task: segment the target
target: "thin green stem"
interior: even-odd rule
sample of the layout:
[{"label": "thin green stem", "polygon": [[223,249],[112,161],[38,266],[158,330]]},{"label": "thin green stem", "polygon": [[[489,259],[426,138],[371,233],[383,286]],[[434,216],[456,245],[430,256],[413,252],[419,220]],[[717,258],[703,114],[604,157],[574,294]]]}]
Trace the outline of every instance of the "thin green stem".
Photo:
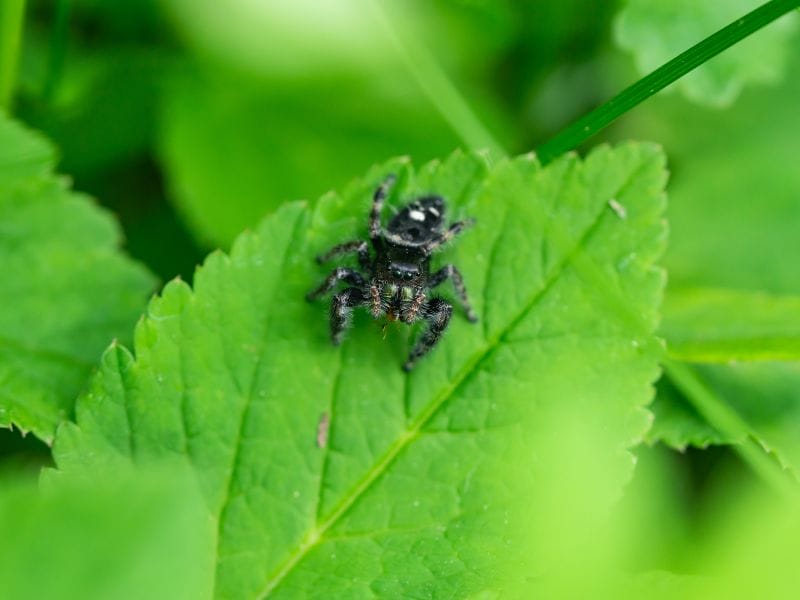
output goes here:
[{"label": "thin green stem", "polygon": [[0,5],[0,107],[9,110],[15,83],[19,49],[21,39],[25,8],[25,0],[1,0]]},{"label": "thin green stem", "polygon": [[53,97],[60,82],[63,70],[68,37],[68,29],[71,10],[71,0],[59,0],[57,3],[50,45],[49,65],[42,93],[43,102],[49,102]]},{"label": "thin green stem", "polygon": [[426,47],[413,36],[409,34],[410,27],[397,11],[393,11],[390,18],[387,14],[385,4],[374,0],[370,3],[376,16],[397,48],[402,59],[422,90],[442,116],[471,150],[489,150],[490,156],[499,157],[507,156],[507,152],[494,138],[470,107],[468,103]]},{"label": "thin green stem", "polygon": [[707,387],[687,364],[665,358],[663,365],[672,382],[681,390],[687,399],[709,424],[729,438],[742,441],[733,446],[740,455],[760,477],[775,489],[786,494],[797,495],[799,490],[797,485],[779,465],[775,459],[769,456],[764,448],[758,441],[758,436],[746,422],[730,407]]},{"label": "thin green stem", "polygon": [[576,121],[539,147],[537,151],[540,160],[545,164],[562,154],[573,149],[603,129],[619,117],[640,103],[723,51],[792,10],[800,6],[800,0],[771,0],[682,53],[624,90],[613,98]]}]

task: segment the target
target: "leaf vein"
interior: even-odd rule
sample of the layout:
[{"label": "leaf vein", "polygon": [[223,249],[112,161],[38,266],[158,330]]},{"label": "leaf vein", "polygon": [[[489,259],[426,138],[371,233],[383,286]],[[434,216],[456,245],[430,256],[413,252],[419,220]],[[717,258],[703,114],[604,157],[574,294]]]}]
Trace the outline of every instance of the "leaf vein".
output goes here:
[{"label": "leaf vein", "polygon": [[[259,376],[267,351],[268,345],[266,341],[272,319],[269,311],[259,349],[258,357],[240,419],[238,428],[234,442],[234,451],[231,463],[230,475],[227,482],[225,495],[218,515],[216,536],[217,546],[215,554],[219,559],[222,530],[230,504],[236,477],[241,465],[241,451],[245,425],[248,420],[254,401],[255,388],[259,380]],[[292,229],[287,246],[291,246],[298,237],[300,227],[304,220],[303,218],[304,212],[299,212]],[[286,270],[293,254],[288,248],[283,253],[283,261],[278,272],[283,274]],[[274,305],[276,296],[281,288],[277,285],[269,304]],[[219,566],[221,561],[217,560],[217,575],[219,570]]]}]

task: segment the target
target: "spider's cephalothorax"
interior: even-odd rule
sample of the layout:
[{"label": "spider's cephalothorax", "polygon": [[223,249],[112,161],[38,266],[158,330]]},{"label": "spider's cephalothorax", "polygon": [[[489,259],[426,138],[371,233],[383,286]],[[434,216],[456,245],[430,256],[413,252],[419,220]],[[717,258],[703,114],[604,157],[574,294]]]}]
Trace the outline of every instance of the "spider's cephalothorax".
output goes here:
[{"label": "spider's cephalothorax", "polygon": [[477,318],[469,303],[461,275],[454,265],[447,265],[431,274],[430,267],[431,254],[469,225],[471,221],[457,221],[444,228],[445,202],[441,196],[431,195],[413,200],[395,215],[384,230],[380,218],[382,206],[396,177],[390,174],[375,191],[369,222],[369,236],[375,254],[371,256],[367,241],[356,240],[337,245],[317,259],[320,264],[342,254],[354,253],[358,255],[361,271],[345,267],[337,267],[318,288],[308,294],[307,299],[312,300],[332,290],[340,280],[351,286],[334,295],[331,305],[330,318],[332,340],[335,345],[339,344],[351,320],[353,308],[360,306],[369,307],[374,318],[386,315],[389,320],[397,320],[410,324],[421,319],[426,321],[427,327],[411,351],[403,367],[407,371],[438,342],[449,322],[453,307],[444,300],[431,294],[431,290],[446,280],[451,279],[469,320],[475,322]]}]

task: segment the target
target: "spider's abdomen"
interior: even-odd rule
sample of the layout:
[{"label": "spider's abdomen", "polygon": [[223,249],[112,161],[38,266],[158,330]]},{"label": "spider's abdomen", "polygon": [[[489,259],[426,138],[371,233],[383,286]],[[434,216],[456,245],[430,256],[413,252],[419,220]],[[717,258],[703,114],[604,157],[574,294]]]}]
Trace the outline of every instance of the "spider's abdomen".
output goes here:
[{"label": "spider's abdomen", "polygon": [[427,196],[416,200],[410,203],[391,219],[387,227],[387,231],[390,235],[397,236],[404,242],[412,244],[421,244],[432,240],[441,230],[444,222],[445,204],[443,198],[439,196]]}]

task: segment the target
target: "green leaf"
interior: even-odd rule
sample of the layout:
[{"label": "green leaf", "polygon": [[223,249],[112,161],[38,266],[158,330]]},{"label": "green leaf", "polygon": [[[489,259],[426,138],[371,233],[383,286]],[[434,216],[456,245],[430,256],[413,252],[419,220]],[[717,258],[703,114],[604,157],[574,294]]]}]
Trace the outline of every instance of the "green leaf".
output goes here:
[{"label": "green leaf", "polygon": [[676,99],[656,98],[650,114],[642,114],[643,120],[634,120],[630,131],[645,132],[670,148],[681,166],[670,181],[670,245],[665,259],[670,275],[670,289],[692,286],[736,288],[800,295],[800,263],[786,258],[800,253],[800,170],[787,167],[787,159],[797,151],[797,130],[800,126],[800,114],[796,107],[800,86],[800,38],[792,44],[794,55],[785,84],[778,89],[753,90],[744,95],[733,110],[724,113],[692,107]]},{"label": "green leaf", "polygon": [[462,2],[416,0],[387,6],[377,6],[354,0],[340,0],[323,8],[313,0],[279,1],[262,5],[236,0],[227,4],[222,15],[219,4],[211,0],[165,0],[163,4],[176,24],[179,35],[194,53],[200,56],[212,56],[215,61],[263,76],[295,80],[310,77],[328,78],[333,74],[345,72],[373,75],[396,67],[399,61],[394,39],[381,24],[377,14],[382,8],[397,11],[395,19],[413,36],[423,38],[434,54],[452,68],[465,69],[489,68],[500,52],[515,42],[524,8],[511,0]]},{"label": "green leaf", "polygon": [[653,405],[653,411],[656,416],[653,427],[648,434],[648,442],[662,441],[675,448],[682,449],[689,445],[703,448],[710,444],[727,444],[742,445],[752,438],[767,452],[774,455],[782,466],[792,469],[796,476],[800,471],[800,445],[797,432],[800,427],[800,364],[793,362],[760,362],[725,365],[699,365],[695,368],[698,377],[716,399],[726,405],[743,424],[741,434],[716,429],[681,395],[669,385],[660,386],[658,395]]},{"label": "green leaf", "polygon": [[[397,96],[395,73],[368,81],[302,84],[288,90],[265,87],[219,71],[184,73],[167,87],[163,110],[161,152],[166,168],[171,195],[198,240],[210,246],[228,247],[240,230],[254,225],[285,201],[316,197],[332,187],[346,184],[353,173],[367,168],[377,157],[405,153],[426,161],[451,149],[458,141],[443,120],[418,96],[409,102]],[[320,112],[319,98],[330,98]],[[415,85],[407,79],[406,87]]]},{"label": "green leaf", "polygon": [[100,52],[95,44],[89,50],[74,42],[63,74],[59,79],[55,96],[48,104],[35,95],[41,91],[43,76],[36,72],[36,58],[42,62],[52,43],[49,38],[41,39],[32,34],[27,45],[22,77],[27,77],[26,93],[17,112],[25,122],[46,134],[57,146],[63,159],[61,166],[79,181],[116,168],[127,161],[139,159],[149,151],[155,137],[160,80],[165,70],[163,56],[149,49],[104,48]]},{"label": "green leaf", "polygon": [[[639,73],[645,75],[666,61],[719,29],[728,23],[763,4],[762,0],[711,0],[703,3],[690,0],[663,0],[656,2],[641,0],[629,0],[616,20],[615,39],[621,47],[633,53]],[[710,106],[723,107],[733,103],[745,85],[752,83],[775,83],[781,79],[789,52],[788,39],[796,29],[798,16],[790,13],[769,27],[702,65],[679,81],[676,86],[692,101]]]},{"label": "green leaf", "polygon": [[198,498],[187,485],[179,486],[186,478],[165,479],[166,472],[133,479],[106,478],[60,486],[51,486],[44,493],[35,486],[5,479],[0,486],[0,527],[7,542],[0,546],[0,573],[4,597],[18,600],[55,599],[117,600],[142,598],[191,600],[207,597],[209,556],[205,551],[211,533]]},{"label": "green leaf", "polygon": [[800,296],[780,296],[763,293],[720,289],[677,290],[667,296],[661,332],[668,341],[670,356],[692,362],[727,362],[735,360],[797,360],[800,356]]},{"label": "green leaf", "polygon": [[[699,309],[691,309],[687,303],[696,288],[724,288],[742,303],[737,315],[731,315],[731,334],[735,323],[740,333],[751,334],[771,323],[781,328],[779,313],[793,308],[793,298],[800,294],[800,270],[797,262],[786,258],[800,254],[800,171],[787,167],[786,157],[795,154],[797,147],[796,130],[800,123],[796,100],[800,89],[800,40],[795,39],[791,46],[795,51],[785,84],[779,89],[750,89],[731,110],[725,113],[691,106],[679,98],[659,97],[631,117],[623,136],[637,132],[662,141],[670,150],[675,169],[670,186],[670,245],[664,260],[671,276],[665,303],[666,316],[662,332],[669,337],[669,328]],[[713,368],[713,378],[707,369],[698,370],[703,379],[708,378],[715,395],[734,409],[760,439],[789,439],[796,434],[796,421],[791,412],[777,411],[767,422],[758,417],[759,410],[772,404],[757,388],[736,383],[740,372],[758,370],[760,380],[774,379],[767,392],[787,377],[790,368],[780,364],[767,363]],[[702,447],[710,435],[723,444],[729,436],[708,433],[714,427],[694,421],[705,432],[698,436],[688,430],[684,441],[678,424],[665,422],[659,414],[684,413],[688,405],[685,398],[680,405],[666,406],[672,399],[659,397],[653,406],[657,417],[650,435],[658,440],[663,430],[670,429],[677,448],[696,439]],[[703,316],[704,324],[695,319],[680,328],[689,341],[688,327],[716,328],[717,336],[726,331],[723,316]],[[794,316],[786,315],[782,332],[790,333]],[[756,354],[753,347],[738,345],[736,353]],[[721,394],[717,382],[729,376],[732,380]],[[788,385],[794,385],[794,379],[789,376]],[[755,309],[776,311],[761,313]]]},{"label": "green leaf", "polygon": [[647,432],[646,439],[649,444],[662,442],[679,451],[684,451],[689,446],[704,449],[711,445],[718,445],[738,443],[742,441],[742,435],[738,438],[724,434],[712,426],[707,421],[686,398],[666,377],[658,383],[656,396],[651,406],[651,410],[654,416],[653,427]]},{"label": "green leaf", "polygon": [[[570,154],[544,169],[529,155],[489,167],[478,157],[458,154],[415,171],[407,161],[397,160],[370,171],[365,178],[321,199],[312,213],[304,204],[289,204],[234,242],[230,255],[214,252],[195,276],[194,289],[179,281],[168,284],[135,330],[135,357],[118,345],[110,349],[90,390],[77,403],[77,424],[61,427],[55,446],[57,464],[64,472],[97,475],[103,470],[170,458],[193,466],[217,532],[215,594],[222,597],[327,597],[463,596],[492,589],[505,566],[521,563],[540,570],[563,546],[545,507],[563,508],[567,497],[592,498],[592,511],[602,511],[615,501],[634,464],[626,449],[639,442],[650,424],[647,410],[662,348],[653,335],[664,274],[653,264],[664,247],[664,158],[658,147],[629,143],[615,149],[599,148],[583,161]],[[390,328],[382,341],[381,325],[359,312],[350,336],[339,349],[329,345],[325,305],[305,303],[303,297],[324,275],[312,257],[338,241],[364,236],[371,195],[388,171],[400,177],[389,204],[432,190],[449,199],[450,219],[473,216],[477,224],[437,259],[459,265],[482,321],[473,326],[457,312],[442,343],[407,376],[400,368],[409,348],[408,332]],[[590,481],[591,493],[576,496],[558,493]],[[568,448],[584,445],[591,450],[571,464]],[[624,215],[608,204],[612,199],[625,208]]]},{"label": "green leaf", "polygon": [[46,441],[52,440],[56,425],[71,414],[74,400],[86,382],[103,349],[114,336],[124,336],[134,322],[154,284],[152,276],[142,267],[134,263],[119,251],[120,233],[117,224],[88,198],[71,191],[65,179],[53,174],[54,151],[46,141],[0,115],[0,261],[3,277],[0,289],[0,370],[0,425],[14,424],[24,431],[30,430]]}]

